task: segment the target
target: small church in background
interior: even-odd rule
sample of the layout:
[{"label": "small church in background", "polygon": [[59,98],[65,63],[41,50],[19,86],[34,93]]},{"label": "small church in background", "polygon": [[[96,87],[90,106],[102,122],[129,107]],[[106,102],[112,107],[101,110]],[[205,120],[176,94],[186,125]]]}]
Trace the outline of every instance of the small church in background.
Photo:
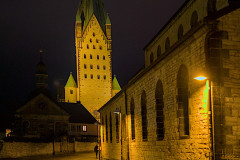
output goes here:
[{"label": "small church in background", "polygon": [[75,29],[76,62],[77,70],[77,78],[76,82],[71,72],[65,87],[65,96],[64,101],[68,103],[75,103],[79,102],[97,119],[99,119],[99,115],[97,111],[102,106],[121,90],[120,86],[115,75],[112,80],[112,67],[111,54],[112,50],[111,43],[112,45],[111,32],[111,23],[108,15],[101,0],[82,0],[79,7],[77,11]]}]

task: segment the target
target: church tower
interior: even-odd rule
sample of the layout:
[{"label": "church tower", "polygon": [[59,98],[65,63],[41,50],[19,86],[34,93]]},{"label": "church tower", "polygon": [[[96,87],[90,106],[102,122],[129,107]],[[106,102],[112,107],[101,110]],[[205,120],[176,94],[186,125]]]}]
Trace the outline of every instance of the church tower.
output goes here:
[{"label": "church tower", "polygon": [[35,78],[36,76],[36,87],[39,88],[47,88],[48,86],[48,76],[46,66],[43,62],[42,58],[42,54],[43,52],[44,51],[40,50],[40,62],[37,64],[36,69]]},{"label": "church tower", "polygon": [[107,102],[112,96],[112,77],[111,54],[112,50],[111,45],[112,42],[111,37],[111,23],[108,15],[104,8],[103,2],[100,0],[81,0],[80,5],[77,11],[75,28],[76,52],[77,74],[77,101],[79,101],[89,110],[91,114],[97,118],[97,110]]}]

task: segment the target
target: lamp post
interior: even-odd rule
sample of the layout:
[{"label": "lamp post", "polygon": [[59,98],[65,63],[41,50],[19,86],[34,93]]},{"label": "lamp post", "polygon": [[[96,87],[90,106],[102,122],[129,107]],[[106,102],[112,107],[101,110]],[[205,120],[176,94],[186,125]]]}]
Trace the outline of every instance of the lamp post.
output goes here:
[{"label": "lamp post", "polygon": [[197,76],[199,77],[195,77],[194,79],[200,81],[205,81],[206,79],[208,86],[207,84],[208,89],[209,101],[209,112],[210,116],[209,119],[210,125],[209,123],[210,138],[211,144],[210,149],[211,147],[212,154],[211,156],[212,160],[215,160],[215,145],[214,140],[215,142],[214,135],[214,118],[213,111],[212,90],[212,84],[211,80],[210,80],[205,76]]},{"label": "lamp post", "polygon": [[120,125],[120,129],[121,137],[120,135],[121,149],[121,160],[122,160],[122,125],[121,127],[122,123],[121,125],[122,122],[120,109],[119,108],[116,108],[115,112],[114,110],[114,114],[119,115],[120,122],[119,127]]}]

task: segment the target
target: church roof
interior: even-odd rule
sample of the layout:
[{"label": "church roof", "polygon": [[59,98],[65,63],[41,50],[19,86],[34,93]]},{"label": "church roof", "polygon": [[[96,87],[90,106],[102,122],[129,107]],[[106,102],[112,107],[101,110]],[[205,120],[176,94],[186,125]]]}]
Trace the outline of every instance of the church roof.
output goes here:
[{"label": "church roof", "polygon": [[95,15],[101,27],[105,34],[106,32],[105,25],[107,24],[111,24],[110,20],[106,11],[104,8],[104,5],[102,1],[100,0],[81,0],[80,3],[77,13],[76,17],[76,21],[78,21],[82,22],[82,26],[83,26],[82,30],[84,31],[92,16]]},{"label": "church roof", "polygon": [[71,72],[67,82],[65,86],[66,87],[72,87],[77,88],[77,87],[76,83],[72,74],[72,72]]},{"label": "church roof", "polygon": [[114,75],[114,78],[112,84],[112,90],[121,90],[121,88],[117,80],[116,75]]},{"label": "church roof", "polygon": [[80,123],[93,124],[98,121],[88,112],[88,110],[80,103],[66,103],[62,102],[64,103],[60,103],[61,107],[68,113],[70,114],[70,120],[69,118],[70,123]]}]

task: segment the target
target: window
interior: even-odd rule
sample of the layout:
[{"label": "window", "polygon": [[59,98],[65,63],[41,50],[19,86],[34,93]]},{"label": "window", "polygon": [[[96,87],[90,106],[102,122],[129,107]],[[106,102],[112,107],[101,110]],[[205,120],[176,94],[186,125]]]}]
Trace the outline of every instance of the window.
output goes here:
[{"label": "window", "polygon": [[75,125],[71,125],[71,131],[74,132],[76,131]]},{"label": "window", "polygon": [[89,45],[87,43],[87,49],[89,49]]},{"label": "window", "polygon": [[93,31],[93,37],[95,37],[95,33]]},{"label": "window", "polygon": [[157,83],[155,94],[156,108],[156,119],[157,129],[156,127],[157,135],[157,140],[163,140],[164,138],[164,110],[163,112],[164,107],[163,94],[163,89],[162,82],[159,80]]},{"label": "window", "polygon": [[110,114],[110,143],[112,143],[112,120],[111,111]]},{"label": "window", "polygon": [[116,120],[116,143],[119,143],[119,120],[118,116],[120,115],[116,114],[115,116]]},{"label": "window", "polygon": [[90,65],[90,69],[93,69],[93,65]]},{"label": "window", "polygon": [[83,129],[82,127],[83,132],[87,132],[87,126],[85,125],[83,125]]},{"label": "window", "polygon": [[101,66],[97,65],[97,69],[100,69],[100,67]]},{"label": "window", "polygon": [[154,59],[153,55],[153,52],[151,52],[150,57],[150,65],[153,61]]},{"label": "window", "polygon": [[90,37],[90,43],[92,43],[92,39]]},{"label": "window", "polygon": [[97,59],[99,60],[99,55],[97,55]]},{"label": "window", "polygon": [[103,56],[103,60],[105,60],[105,56]]},{"label": "window", "polygon": [[100,46],[99,49],[102,50],[102,46]]},{"label": "window", "polygon": [[100,79],[100,75],[97,75],[97,78]]},{"label": "window", "polygon": [[178,40],[182,38],[183,36],[183,25],[181,24],[178,29]]},{"label": "window", "polygon": [[106,70],[106,66],[104,64],[103,69]]},{"label": "window", "polygon": [[93,75],[91,73],[91,79],[93,79]]},{"label": "window", "polygon": [[141,95],[141,108],[142,124],[142,137],[143,141],[146,141],[147,139],[148,134],[147,129],[147,108],[146,103],[147,105],[146,100],[146,94],[144,90]]},{"label": "window", "polygon": [[160,57],[161,53],[161,46],[159,45],[157,49],[157,57]]},{"label": "window", "polygon": [[73,90],[70,90],[70,94],[73,94]]},{"label": "window", "polygon": [[96,43],[99,43],[99,41],[100,40],[96,39]]},{"label": "window", "polygon": [[85,70],[87,67],[87,65],[85,63],[84,66]]},{"label": "window", "polygon": [[86,59],[86,54],[84,54],[84,59]]},{"label": "window", "polygon": [[106,75],[104,75],[104,79],[106,79]]},{"label": "window", "polygon": [[106,117],[106,124],[105,122],[106,126],[105,129],[106,127],[106,142],[108,142],[108,125],[107,114]]},{"label": "window", "polygon": [[104,143],[104,117],[102,117],[102,129],[103,127],[102,132],[102,139]]},{"label": "window", "polygon": [[87,78],[87,74],[85,74],[84,77]]},{"label": "window", "polygon": [[135,107],[133,97],[131,100],[130,113],[131,111],[131,126],[132,136],[132,140],[136,139],[135,138],[135,126],[134,115],[134,111]]},{"label": "window", "polygon": [[93,49],[95,49],[95,45],[93,45]]},{"label": "window", "polygon": [[167,37],[165,41],[165,50],[167,51],[170,47],[170,39]]},{"label": "window", "polygon": [[188,103],[188,71],[185,65],[181,65],[179,71],[178,70],[177,81],[177,92],[178,112],[177,112],[178,117],[178,121],[180,138],[183,138],[189,136],[189,120]]},{"label": "window", "polygon": [[90,53],[90,59],[92,59],[92,55]]},{"label": "window", "polygon": [[197,25],[198,21],[198,16],[197,11],[194,11],[192,14],[191,19],[191,23],[190,21],[191,28],[192,28]]}]

